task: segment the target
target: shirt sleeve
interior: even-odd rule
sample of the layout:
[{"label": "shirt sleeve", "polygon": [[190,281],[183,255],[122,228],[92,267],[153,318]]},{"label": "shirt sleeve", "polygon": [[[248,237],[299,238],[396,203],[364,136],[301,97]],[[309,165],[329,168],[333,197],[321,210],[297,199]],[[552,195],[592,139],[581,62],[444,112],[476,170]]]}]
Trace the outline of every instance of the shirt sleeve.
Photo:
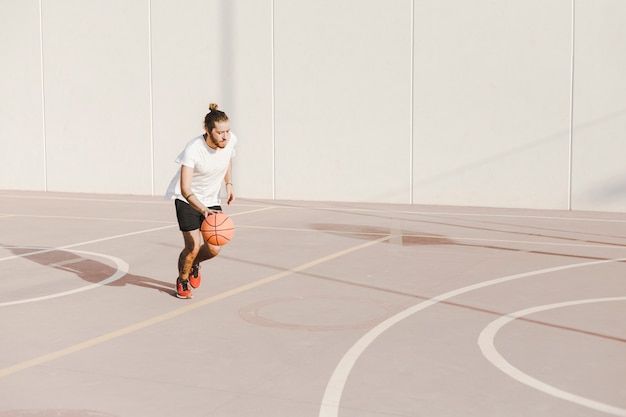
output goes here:
[{"label": "shirt sleeve", "polygon": [[195,141],[188,144],[178,156],[175,161],[176,163],[193,168],[196,164],[196,160],[193,156],[196,154],[193,151]]}]

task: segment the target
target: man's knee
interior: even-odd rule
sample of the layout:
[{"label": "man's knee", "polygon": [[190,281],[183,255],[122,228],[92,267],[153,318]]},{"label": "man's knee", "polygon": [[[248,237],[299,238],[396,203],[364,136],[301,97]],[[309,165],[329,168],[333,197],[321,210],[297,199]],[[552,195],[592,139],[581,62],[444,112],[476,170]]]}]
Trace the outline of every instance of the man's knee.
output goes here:
[{"label": "man's knee", "polygon": [[220,252],[221,248],[220,246],[211,245],[207,244],[208,247],[210,251],[213,256],[217,256]]},{"label": "man's knee", "polygon": [[188,243],[185,247],[185,251],[187,252],[187,256],[190,257],[196,257],[200,251],[201,247],[200,243],[194,242],[188,242]]}]

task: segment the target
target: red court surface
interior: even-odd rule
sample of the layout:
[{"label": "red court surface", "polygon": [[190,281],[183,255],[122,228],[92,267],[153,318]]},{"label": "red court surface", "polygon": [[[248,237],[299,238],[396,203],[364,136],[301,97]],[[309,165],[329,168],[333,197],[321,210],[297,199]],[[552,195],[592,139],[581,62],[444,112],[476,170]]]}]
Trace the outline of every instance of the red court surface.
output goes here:
[{"label": "red court surface", "polygon": [[289,417],[626,416],[626,214],[370,204],[238,200],[225,210],[236,224],[235,236],[218,257],[203,264],[203,282],[190,301],[174,297],[177,258],[183,243],[177,228],[173,203],[154,197],[2,191],[0,203],[0,417]]}]

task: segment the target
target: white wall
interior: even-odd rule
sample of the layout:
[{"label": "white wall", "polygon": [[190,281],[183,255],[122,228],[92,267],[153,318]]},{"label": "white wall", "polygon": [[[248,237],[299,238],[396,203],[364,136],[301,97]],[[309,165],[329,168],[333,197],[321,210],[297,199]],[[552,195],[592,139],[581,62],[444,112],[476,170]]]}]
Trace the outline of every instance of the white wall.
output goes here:
[{"label": "white wall", "polygon": [[153,111],[155,164],[155,195],[164,191],[177,167],[173,161],[187,141],[203,132],[203,124],[210,102],[218,103],[231,119],[231,129],[242,140],[235,162],[234,176],[238,195],[250,198],[272,198],[273,171],[272,126],[272,57],[271,4],[269,0],[227,1],[153,1],[151,7]]},{"label": "white wall", "polygon": [[40,31],[38,0],[9,1],[3,0],[0,4],[0,50],[2,54],[0,69],[0,188],[38,190],[45,189],[45,166],[43,128]]},{"label": "white wall", "polygon": [[370,0],[0,0],[0,45],[4,54],[0,74],[0,189],[16,189],[161,195],[177,166],[172,161],[190,137],[200,134],[209,102],[216,102],[231,116],[231,128],[240,138],[234,177],[238,196],[250,198],[353,201],[619,211],[626,209],[626,174],[623,162],[626,128],[626,3],[620,0],[395,0],[383,3]]},{"label": "white wall", "polygon": [[558,208],[567,207],[568,191],[571,42],[571,0],[509,0],[505,1],[477,0],[466,2],[451,0],[416,2],[415,15],[415,53],[414,126],[415,181],[413,187],[416,201],[437,204]]},{"label": "white wall", "polygon": [[282,199],[304,199],[409,203],[410,157],[410,118],[411,10],[410,1],[396,1],[393,6],[377,0],[326,0],[306,1],[276,0],[275,22],[276,176],[276,197]]},{"label": "white wall", "polygon": [[586,210],[621,211],[626,210],[626,2],[619,0],[576,0],[575,75],[574,114],[573,181],[572,206],[577,209]]},{"label": "white wall", "polygon": [[56,0],[42,2],[43,30],[43,55],[45,106],[45,130],[48,191],[94,191],[106,193],[145,193],[150,191],[151,175],[150,91],[149,68],[148,6],[146,2],[119,0]]}]

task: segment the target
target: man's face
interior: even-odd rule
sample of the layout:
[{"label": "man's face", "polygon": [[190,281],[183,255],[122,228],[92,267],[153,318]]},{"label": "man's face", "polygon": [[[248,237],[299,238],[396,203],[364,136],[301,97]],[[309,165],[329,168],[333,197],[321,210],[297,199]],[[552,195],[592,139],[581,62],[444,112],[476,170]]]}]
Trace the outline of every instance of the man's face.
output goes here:
[{"label": "man's face", "polygon": [[207,142],[210,147],[214,149],[220,148],[224,148],[227,144],[230,139],[230,129],[228,121],[223,121],[221,122],[216,122],[214,128],[210,131],[207,130],[209,140]]}]

